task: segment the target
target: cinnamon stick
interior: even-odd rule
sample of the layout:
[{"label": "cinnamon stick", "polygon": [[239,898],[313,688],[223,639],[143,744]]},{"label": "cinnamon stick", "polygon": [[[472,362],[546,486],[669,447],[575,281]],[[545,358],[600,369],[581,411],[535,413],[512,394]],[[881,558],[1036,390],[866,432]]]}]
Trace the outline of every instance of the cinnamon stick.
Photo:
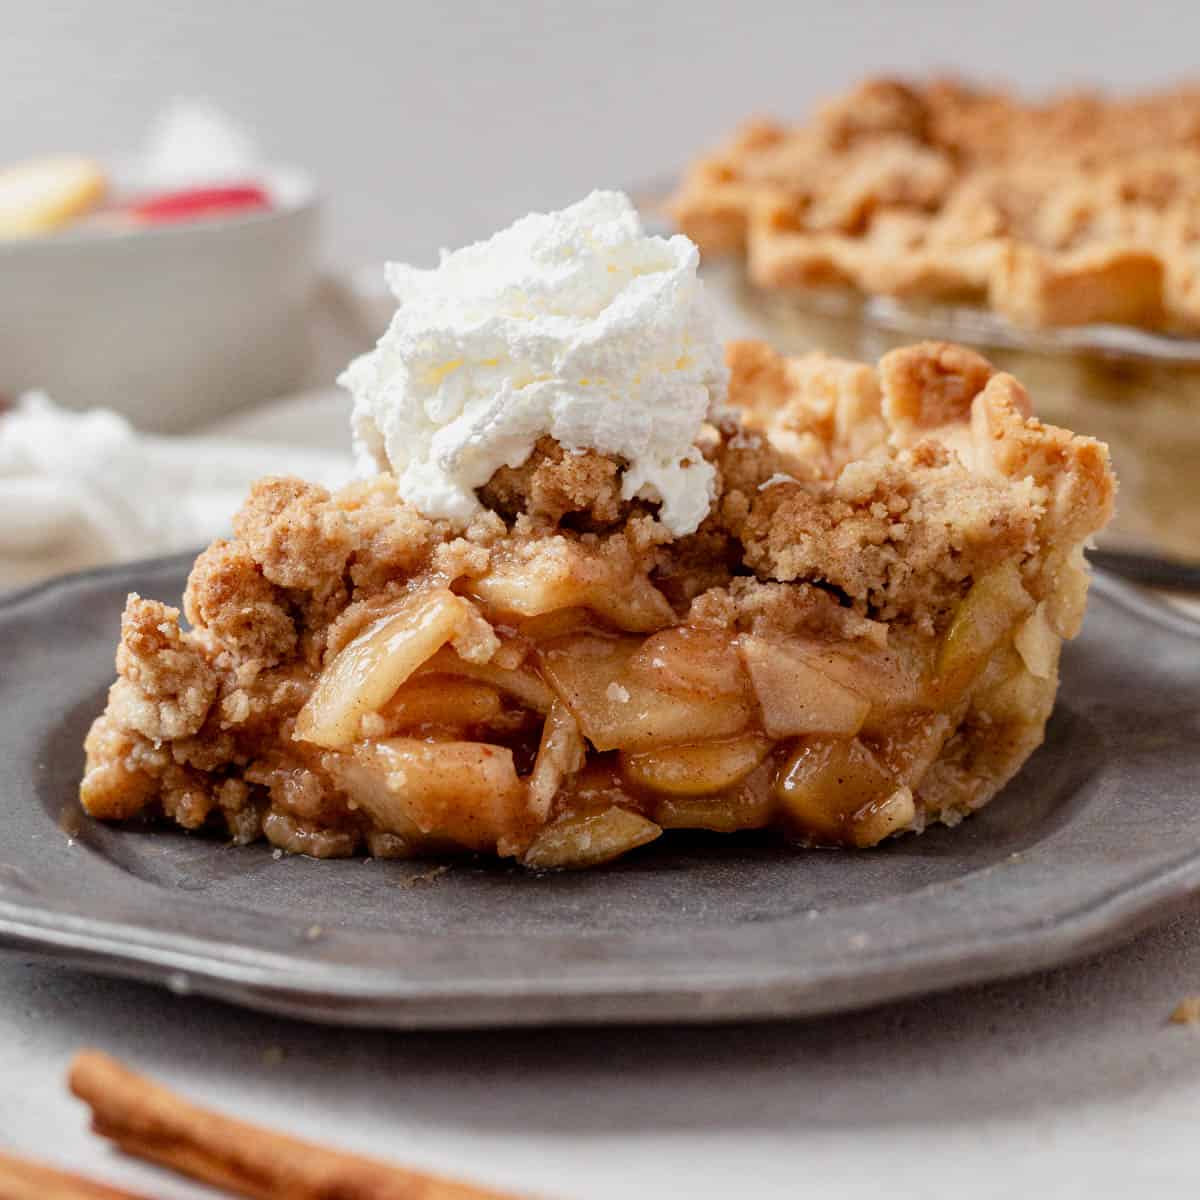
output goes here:
[{"label": "cinnamon stick", "polygon": [[514,1200],[500,1193],[320,1146],[256,1126],[189,1103],[166,1088],[138,1075],[104,1053],[88,1050],[77,1055],[68,1074],[71,1091],[92,1108],[93,1131],[113,1141],[125,1153],[161,1164],[181,1173],[256,1200],[453,1200]]},{"label": "cinnamon stick", "polygon": [[146,1200],[134,1194],[103,1185],[78,1175],[58,1170],[43,1164],[21,1159],[0,1152],[0,1200]]}]

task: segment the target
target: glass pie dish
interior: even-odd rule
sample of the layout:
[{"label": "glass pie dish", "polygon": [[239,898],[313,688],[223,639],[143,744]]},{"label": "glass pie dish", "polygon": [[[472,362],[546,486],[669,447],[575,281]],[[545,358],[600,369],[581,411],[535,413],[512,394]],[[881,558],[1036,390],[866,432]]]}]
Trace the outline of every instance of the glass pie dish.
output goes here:
[{"label": "glass pie dish", "polygon": [[915,302],[839,289],[764,289],[750,282],[741,261],[716,260],[703,268],[710,284],[756,332],[785,353],[794,354],[820,348],[836,356],[872,362],[893,348],[926,338],[969,345],[985,353],[996,366],[1019,377],[1038,398],[1039,417],[1108,442],[1121,486],[1115,519],[1097,539],[1104,549],[1200,562],[1200,340],[1108,324],[1050,329],[1023,329],[979,307]]},{"label": "glass pie dish", "polygon": [[1200,437],[1196,416],[1200,368],[1200,89],[1185,84],[1128,95],[1076,89],[1038,98],[955,77],[900,78],[874,76],[830,98],[797,119],[752,118],[692,158],[658,209],[699,245],[707,265],[729,258],[728,295],[753,330],[791,352],[816,348],[868,361],[899,344],[925,338],[971,346],[1023,381],[1038,398],[1040,417],[1109,443],[1122,488],[1117,517],[1101,545],[1106,550],[1159,565],[1163,574],[1200,560],[1200,487],[1193,477]]}]

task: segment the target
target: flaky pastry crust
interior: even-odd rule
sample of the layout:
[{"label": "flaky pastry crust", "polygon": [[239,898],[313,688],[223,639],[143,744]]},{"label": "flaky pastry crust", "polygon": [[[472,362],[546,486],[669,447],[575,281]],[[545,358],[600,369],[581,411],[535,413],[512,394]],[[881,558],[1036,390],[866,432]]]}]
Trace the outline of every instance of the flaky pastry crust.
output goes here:
[{"label": "flaky pastry crust", "polygon": [[874,78],[824,106],[809,123],[792,126],[761,120],[745,124],[726,144],[693,163],[670,207],[681,228],[708,254],[745,253],[750,279],[766,289],[845,287],[909,299],[982,304],[1022,326],[1045,327],[1113,323],[1186,333],[1200,330],[1200,87],[1183,87],[1126,100],[1079,91],[1036,105],[950,80],[918,84]]}]

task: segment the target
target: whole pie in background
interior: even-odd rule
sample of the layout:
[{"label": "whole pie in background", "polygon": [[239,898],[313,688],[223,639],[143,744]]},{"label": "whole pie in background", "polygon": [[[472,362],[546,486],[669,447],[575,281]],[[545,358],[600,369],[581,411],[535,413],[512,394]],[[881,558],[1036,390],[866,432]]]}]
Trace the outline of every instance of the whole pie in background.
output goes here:
[{"label": "whole pie in background", "polygon": [[1080,91],[1039,104],[1022,102],[1003,92],[947,80],[924,84],[874,78],[824,105],[810,122],[792,125],[762,120],[747,123],[723,146],[695,160],[670,206],[679,226],[708,254],[743,252],[751,280],[765,288],[843,286],[911,299],[967,301],[986,306],[1024,326],[1112,323],[1192,333],[1200,331],[1200,87],[1187,87],[1124,100]]}]

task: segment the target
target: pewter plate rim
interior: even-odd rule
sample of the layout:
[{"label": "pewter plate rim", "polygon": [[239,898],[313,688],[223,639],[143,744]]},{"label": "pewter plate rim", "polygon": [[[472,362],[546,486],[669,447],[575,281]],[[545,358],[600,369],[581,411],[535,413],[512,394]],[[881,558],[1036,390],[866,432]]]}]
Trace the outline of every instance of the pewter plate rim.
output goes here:
[{"label": "pewter plate rim", "polygon": [[[0,598],[0,641],[17,665],[0,673],[0,807],[7,831],[0,843],[0,947],[102,973],[132,977],[274,1013],[336,1024],[415,1028],[768,1019],[826,1014],[1054,966],[1119,942],[1179,909],[1200,887],[1200,707],[1186,708],[1200,693],[1200,625],[1104,575],[1096,575],[1089,623],[1064,665],[1064,692],[1113,646],[1113,629],[1127,638],[1121,685],[1059,722],[1057,734],[1012,788],[1032,790],[1054,757],[1081,757],[1077,739],[1085,727],[1108,748],[1102,766],[1077,784],[1087,795],[1024,853],[913,892],[817,913],[797,912],[724,927],[719,921],[677,929],[610,929],[565,923],[533,935],[467,929],[447,937],[384,929],[346,929],[310,940],[305,924],[236,911],[117,871],[105,857],[63,833],[40,799],[49,762],[79,754],[77,745],[56,745],[49,715],[87,700],[66,664],[85,663],[92,677],[110,670],[120,596],[127,590],[176,596],[191,554],[86,571]],[[862,854],[839,855],[838,872],[881,869]],[[78,624],[76,643],[64,647],[64,615]],[[1163,710],[1140,723],[1133,705]],[[679,885],[679,873],[664,871],[662,889]],[[788,858],[803,881],[804,851]],[[567,882],[543,877],[540,887],[560,890]],[[211,855],[239,853],[213,842]]]}]

